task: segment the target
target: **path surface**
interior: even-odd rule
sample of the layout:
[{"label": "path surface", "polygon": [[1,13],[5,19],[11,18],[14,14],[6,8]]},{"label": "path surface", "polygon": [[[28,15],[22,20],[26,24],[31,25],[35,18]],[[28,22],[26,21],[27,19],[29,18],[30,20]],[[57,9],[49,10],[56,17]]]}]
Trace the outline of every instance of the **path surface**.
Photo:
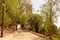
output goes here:
[{"label": "path surface", "polygon": [[26,32],[20,31],[22,32],[17,32],[10,34],[9,35],[2,38],[0,38],[0,40],[45,40],[47,39],[43,38],[31,33],[32,32]]}]

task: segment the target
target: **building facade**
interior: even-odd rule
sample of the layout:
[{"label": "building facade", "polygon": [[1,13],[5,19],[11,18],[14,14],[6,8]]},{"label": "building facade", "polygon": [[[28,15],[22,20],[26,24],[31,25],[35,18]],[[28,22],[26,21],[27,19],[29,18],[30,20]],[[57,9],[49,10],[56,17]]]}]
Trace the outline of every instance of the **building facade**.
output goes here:
[{"label": "building facade", "polygon": [[26,4],[26,14],[32,14],[32,5],[30,4]]},{"label": "building facade", "polygon": [[23,14],[32,14],[32,5],[30,3],[31,0],[20,0],[20,2],[19,2],[21,10]]}]

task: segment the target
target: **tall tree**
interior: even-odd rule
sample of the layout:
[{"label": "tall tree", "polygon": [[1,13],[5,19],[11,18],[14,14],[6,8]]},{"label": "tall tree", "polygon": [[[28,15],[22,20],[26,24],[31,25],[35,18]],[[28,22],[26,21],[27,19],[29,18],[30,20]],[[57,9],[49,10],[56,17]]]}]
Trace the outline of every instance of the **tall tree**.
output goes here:
[{"label": "tall tree", "polygon": [[3,24],[4,20],[4,0],[0,0],[1,5],[0,3],[1,8],[0,11],[2,15],[1,14],[2,19],[1,22],[2,20],[1,25],[1,37],[3,37],[3,32],[4,22]]},{"label": "tall tree", "polygon": [[[45,27],[45,34],[47,34],[51,39],[52,40],[52,38],[51,38],[54,33],[55,35],[54,31],[57,32],[57,27],[53,25],[56,25],[54,23],[57,16],[56,14],[57,14],[55,10],[56,8],[55,5],[59,4],[55,2],[58,2],[55,0],[47,0],[47,1],[44,5],[43,3],[42,13],[46,14],[44,16],[45,20],[44,18],[45,24],[44,23]],[[55,6],[55,9],[54,8]],[[53,29],[54,29],[54,30],[53,31]]]}]

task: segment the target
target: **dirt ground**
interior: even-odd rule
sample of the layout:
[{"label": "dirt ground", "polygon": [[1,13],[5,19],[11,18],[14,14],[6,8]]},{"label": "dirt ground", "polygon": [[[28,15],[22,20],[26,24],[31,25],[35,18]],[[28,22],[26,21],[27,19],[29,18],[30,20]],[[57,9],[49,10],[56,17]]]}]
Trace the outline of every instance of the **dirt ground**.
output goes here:
[{"label": "dirt ground", "polygon": [[28,32],[21,31],[12,33],[8,34],[5,34],[5,36],[1,38],[0,39],[1,40],[48,40],[44,38],[43,38],[31,33],[32,32]]}]

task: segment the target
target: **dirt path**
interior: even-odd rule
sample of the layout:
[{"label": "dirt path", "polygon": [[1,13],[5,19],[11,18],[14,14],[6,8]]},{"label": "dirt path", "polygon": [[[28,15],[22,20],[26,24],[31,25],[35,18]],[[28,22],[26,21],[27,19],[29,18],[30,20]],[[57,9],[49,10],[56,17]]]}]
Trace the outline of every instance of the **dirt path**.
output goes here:
[{"label": "dirt path", "polygon": [[38,36],[29,32],[14,32],[16,33],[9,34],[9,35],[2,38],[0,38],[0,40],[46,40],[46,39]]}]

